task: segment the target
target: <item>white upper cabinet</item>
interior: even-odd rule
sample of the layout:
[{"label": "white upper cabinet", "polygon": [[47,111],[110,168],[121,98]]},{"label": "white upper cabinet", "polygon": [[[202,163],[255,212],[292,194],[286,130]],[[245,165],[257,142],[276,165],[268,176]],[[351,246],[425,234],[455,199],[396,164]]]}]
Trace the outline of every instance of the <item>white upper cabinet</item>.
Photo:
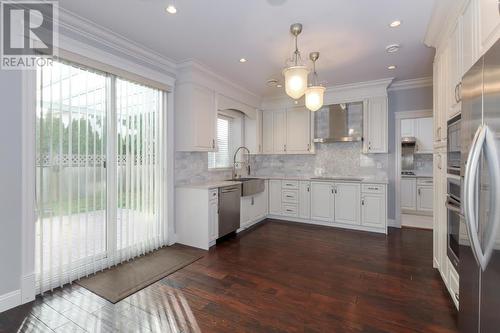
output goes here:
[{"label": "white upper cabinet", "polygon": [[427,117],[425,118],[421,118],[415,119],[415,129],[416,131],[415,136],[417,140],[415,151],[418,153],[429,153],[429,154],[433,152],[433,135],[432,137],[433,129],[433,117]]},{"label": "white upper cabinet", "polygon": [[381,97],[375,97],[371,98],[365,103],[364,114],[364,134],[363,153],[388,153],[388,106],[387,97],[383,96]]},{"label": "white upper cabinet", "polygon": [[477,4],[476,0],[472,0],[467,3],[464,9],[461,19],[462,27],[462,61],[461,76],[467,72],[472,66],[475,62],[478,56],[478,31],[476,23],[477,21]]},{"label": "white upper cabinet", "polygon": [[217,149],[216,144],[216,126],[217,114],[216,95],[214,91],[199,85],[191,83],[183,83],[176,87],[175,109],[176,141],[176,147],[177,151],[214,151]]},{"label": "white upper cabinet", "polygon": [[282,154],[286,153],[286,122],[287,116],[285,111],[274,111],[273,114],[273,131],[274,149],[274,153],[278,154]]},{"label": "white upper cabinet", "polygon": [[270,154],[274,152],[274,133],[273,116],[273,112],[268,111],[262,113],[262,153],[266,154]]},{"label": "white upper cabinet", "polygon": [[481,54],[484,54],[497,40],[500,36],[500,15],[499,4],[498,0],[470,0],[473,1],[478,1],[479,9],[479,17],[478,22],[480,23],[479,28],[480,32],[481,48]]},{"label": "white upper cabinet", "polygon": [[460,93],[461,85],[460,85],[462,74],[462,37],[463,33],[462,28],[462,21],[460,17],[455,25],[450,37],[449,46],[449,57],[448,68],[449,72],[448,76],[449,84],[448,89],[449,107],[447,110],[447,118],[450,118],[457,113],[460,112]]},{"label": "white upper cabinet", "polygon": [[414,119],[402,119],[401,122],[401,137],[415,137],[416,133],[415,127],[415,123]]},{"label": "white upper cabinet", "polygon": [[245,137],[244,145],[249,149],[251,154],[260,154],[263,152],[262,141],[263,134],[262,127],[263,122],[262,117],[262,110],[256,110],[255,117],[254,119],[250,118],[246,116],[244,123],[245,129],[244,133]]},{"label": "white upper cabinet", "polygon": [[347,224],[360,225],[360,184],[352,183],[336,183],[334,186],[335,199],[334,202],[335,203],[334,210],[335,222]]},{"label": "white upper cabinet", "polygon": [[303,107],[296,107],[286,110],[263,111],[262,116],[262,153],[267,154],[309,154],[314,152],[312,145],[312,118],[311,113]]},{"label": "white upper cabinet", "polygon": [[311,145],[310,122],[311,115],[310,111],[303,107],[296,107],[298,108],[293,108],[287,111],[286,118],[286,152],[290,154],[309,153]]}]

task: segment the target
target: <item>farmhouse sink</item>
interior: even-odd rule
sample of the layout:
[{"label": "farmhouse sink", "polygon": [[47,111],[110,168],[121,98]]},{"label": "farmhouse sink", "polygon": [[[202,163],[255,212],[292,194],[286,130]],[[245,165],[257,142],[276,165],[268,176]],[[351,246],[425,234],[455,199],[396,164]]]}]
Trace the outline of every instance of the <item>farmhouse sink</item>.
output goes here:
[{"label": "farmhouse sink", "polygon": [[242,183],[241,185],[242,189],[241,192],[241,196],[249,196],[257,194],[263,192],[265,189],[265,181],[264,179],[256,178],[233,178],[232,181],[238,181]]}]

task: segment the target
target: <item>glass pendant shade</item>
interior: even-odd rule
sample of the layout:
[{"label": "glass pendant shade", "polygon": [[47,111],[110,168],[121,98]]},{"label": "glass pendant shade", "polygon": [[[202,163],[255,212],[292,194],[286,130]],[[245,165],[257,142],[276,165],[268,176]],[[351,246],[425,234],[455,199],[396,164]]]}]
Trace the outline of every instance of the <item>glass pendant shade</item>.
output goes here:
[{"label": "glass pendant shade", "polygon": [[284,69],[283,73],[285,80],[285,90],[288,96],[294,99],[298,99],[303,96],[307,89],[307,79],[309,71],[306,66],[294,66]]},{"label": "glass pendant shade", "polygon": [[306,90],[305,95],[305,104],[306,106],[309,110],[314,112],[319,110],[323,105],[325,87],[319,86],[311,86]]}]

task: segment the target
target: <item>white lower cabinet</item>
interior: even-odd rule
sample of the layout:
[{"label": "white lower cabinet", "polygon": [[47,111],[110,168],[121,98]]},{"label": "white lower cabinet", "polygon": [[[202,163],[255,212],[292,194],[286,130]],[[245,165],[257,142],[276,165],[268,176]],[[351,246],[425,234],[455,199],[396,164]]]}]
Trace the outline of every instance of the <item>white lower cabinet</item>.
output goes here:
[{"label": "white lower cabinet", "polygon": [[[209,202],[209,226],[210,242],[215,242],[218,237],[218,223],[219,219],[218,208],[218,196],[216,196],[212,191],[209,195],[211,198]],[[216,191],[218,190],[213,190]]]},{"label": "white lower cabinet", "polygon": [[311,202],[311,183],[308,181],[300,181],[299,188],[299,217],[305,219],[310,219],[311,215],[311,206],[310,208]]},{"label": "white lower cabinet", "polygon": [[314,220],[329,222],[332,222],[334,218],[334,188],[333,183],[325,182],[311,182],[311,219]]},{"label": "white lower cabinet", "polygon": [[433,190],[432,186],[417,186],[417,211],[426,212],[432,212],[433,210]]},{"label": "white lower cabinet", "polygon": [[358,225],[360,224],[360,184],[352,183],[335,183],[334,188],[334,221],[340,223]]},{"label": "white lower cabinet", "polygon": [[281,215],[282,213],[282,181],[273,179],[269,181],[269,213],[275,215]]},{"label": "white lower cabinet", "polygon": [[413,177],[409,178],[401,178],[401,209],[412,210],[416,210],[416,178]]},{"label": "white lower cabinet", "polygon": [[263,192],[250,196],[241,197],[240,220],[240,228],[247,228],[266,217],[268,213],[268,189],[269,187],[267,181]]},{"label": "white lower cabinet", "polygon": [[379,185],[364,185],[362,189],[361,200],[361,223],[363,226],[377,228],[384,228],[386,225],[387,216],[386,201],[386,195],[385,186]]}]

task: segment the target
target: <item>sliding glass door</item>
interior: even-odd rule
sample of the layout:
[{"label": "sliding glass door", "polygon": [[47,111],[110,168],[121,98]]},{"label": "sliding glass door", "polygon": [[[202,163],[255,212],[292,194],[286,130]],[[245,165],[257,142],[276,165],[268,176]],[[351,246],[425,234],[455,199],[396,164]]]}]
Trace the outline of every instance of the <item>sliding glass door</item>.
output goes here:
[{"label": "sliding glass door", "polygon": [[69,63],[55,62],[53,66],[39,69],[37,75],[37,92],[36,139],[37,216],[36,225],[36,270],[38,291],[43,292],[165,245],[166,241],[166,226],[162,215],[163,177],[163,114],[166,96],[165,92],[118,78],[112,75]]}]

